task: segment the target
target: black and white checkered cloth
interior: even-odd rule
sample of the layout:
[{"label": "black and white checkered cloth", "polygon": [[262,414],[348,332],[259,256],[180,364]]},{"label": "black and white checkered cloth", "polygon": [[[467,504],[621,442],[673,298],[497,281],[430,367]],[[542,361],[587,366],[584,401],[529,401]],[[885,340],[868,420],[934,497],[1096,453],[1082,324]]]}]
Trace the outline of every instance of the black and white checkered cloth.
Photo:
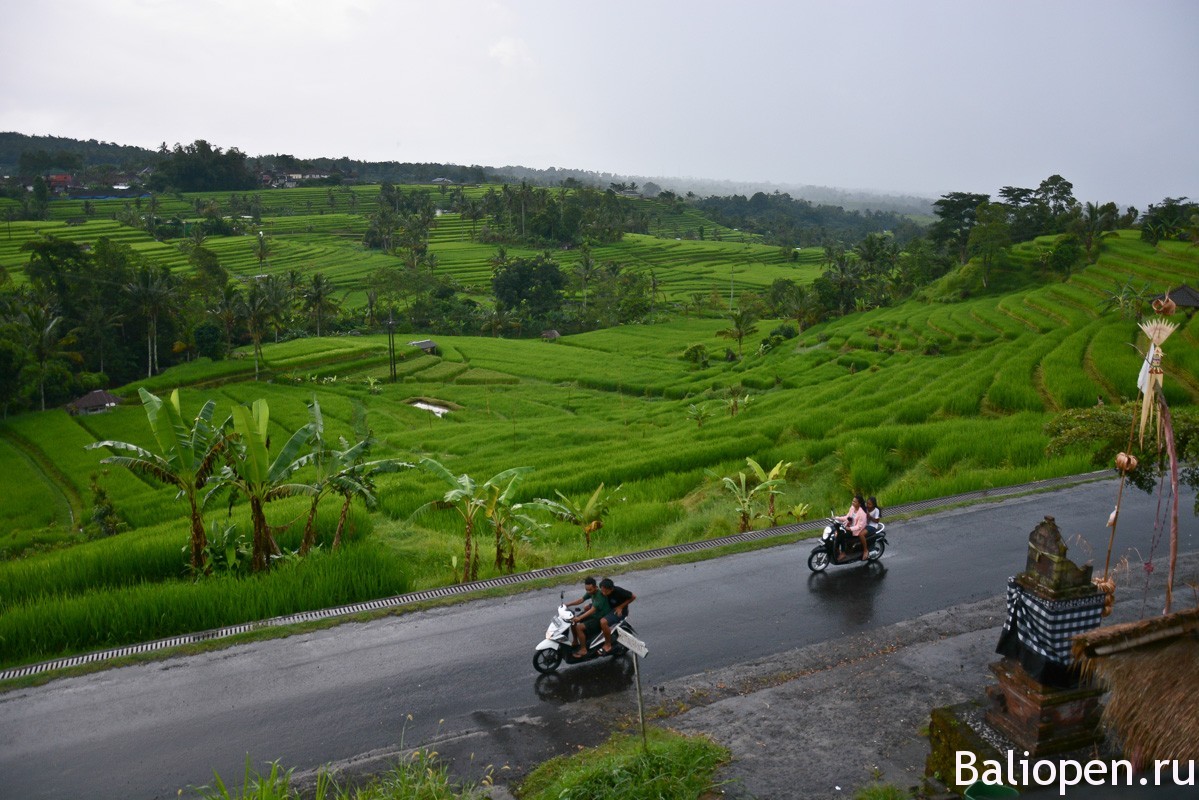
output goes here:
[{"label": "black and white checkered cloth", "polygon": [[1101,621],[1105,598],[1101,592],[1086,597],[1064,600],[1047,600],[1027,591],[1013,578],[1009,578],[1007,596],[1007,617],[1004,623],[1004,634],[1009,636],[1014,633],[1022,646],[1053,662],[1063,665],[1071,664],[1071,645],[1073,637],[1098,627]]}]

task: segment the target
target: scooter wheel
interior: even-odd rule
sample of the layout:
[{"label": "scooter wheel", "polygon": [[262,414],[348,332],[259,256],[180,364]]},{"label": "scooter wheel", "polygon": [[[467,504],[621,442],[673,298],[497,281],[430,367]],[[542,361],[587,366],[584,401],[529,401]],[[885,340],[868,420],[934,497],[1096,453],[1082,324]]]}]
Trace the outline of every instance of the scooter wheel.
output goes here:
[{"label": "scooter wheel", "polygon": [[561,663],[562,659],[561,653],[555,649],[544,649],[535,651],[533,662],[534,667],[539,673],[546,674],[556,671]]},{"label": "scooter wheel", "polygon": [[884,541],[880,539],[870,546],[868,553],[868,559],[871,561],[876,561],[882,558],[885,551],[886,545]]},{"label": "scooter wheel", "polygon": [[807,563],[810,570],[814,572],[821,572],[825,570],[829,564],[829,557],[826,549],[822,546],[814,549],[810,555]]}]

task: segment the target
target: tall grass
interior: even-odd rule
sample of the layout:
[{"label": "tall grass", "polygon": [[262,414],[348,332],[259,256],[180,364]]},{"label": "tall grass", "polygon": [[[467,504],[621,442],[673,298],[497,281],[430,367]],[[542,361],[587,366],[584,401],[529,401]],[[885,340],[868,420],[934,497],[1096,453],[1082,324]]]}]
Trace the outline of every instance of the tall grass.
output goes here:
[{"label": "tall grass", "polygon": [[0,617],[0,639],[4,644],[4,663],[13,664],[46,659],[82,650],[123,645],[315,609],[325,608],[403,593],[408,590],[409,580],[403,564],[378,545],[367,543],[334,554],[319,552],[299,563],[278,565],[271,573],[242,579],[215,577],[196,582],[142,583],[109,590],[100,589],[72,595],[58,594],[42,596],[8,606]]}]

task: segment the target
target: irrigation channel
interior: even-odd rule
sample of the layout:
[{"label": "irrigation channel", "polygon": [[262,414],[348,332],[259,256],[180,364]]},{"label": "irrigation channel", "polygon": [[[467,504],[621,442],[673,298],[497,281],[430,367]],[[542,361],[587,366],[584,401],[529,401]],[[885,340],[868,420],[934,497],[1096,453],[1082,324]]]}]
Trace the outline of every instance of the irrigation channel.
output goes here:
[{"label": "irrigation channel", "polygon": [[[548,578],[602,571],[607,567],[624,566],[671,556],[813,531],[825,526],[825,519],[811,520],[661,548],[556,566],[484,580],[420,591],[325,609],[309,611],[88,653],[7,669],[0,672],[1,681],[143,653],[223,638],[259,629],[348,616],[366,612],[397,608],[427,601],[467,595],[482,590],[525,583]],[[1110,470],[1048,479],[1011,486],[979,490],[885,508],[888,519],[978,502],[1050,490],[1111,477]]]}]

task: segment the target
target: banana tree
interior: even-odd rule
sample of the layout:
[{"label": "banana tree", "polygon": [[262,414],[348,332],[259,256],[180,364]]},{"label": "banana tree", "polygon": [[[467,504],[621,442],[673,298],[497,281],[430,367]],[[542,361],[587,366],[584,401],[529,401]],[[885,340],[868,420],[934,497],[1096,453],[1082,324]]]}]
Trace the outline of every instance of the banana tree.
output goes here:
[{"label": "banana tree", "polygon": [[725,476],[720,478],[725,489],[733,496],[739,519],[739,532],[746,532],[750,530],[754,519],[759,516],[757,505],[759,495],[773,492],[775,488],[783,483],[780,478],[770,479],[751,486],[745,472],[739,472],[736,478]]},{"label": "banana tree", "polygon": [[230,437],[233,446],[225,448],[226,462],[214,480],[214,487],[205,499],[224,489],[231,489],[230,505],[241,494],[249,501],[252,525],[252,568],[255,573],[269,569],[269,554],[282,555],[265,518],[265,504],[285,497],[314,494],[314,485],[290,482],[290,478],[299,470],[312,463],[314,456],[308,447],[313,435],[313,424],[309,422],[294,432],[272,460],[269,449],[269,407],[265,399],[257,399],[250,408],[239,404],[232,409],[233,433]]},{"label": "banana tree", "polygon": [[768,472],[757,462],[751,458],[746,458],[747,464],[751,469],[761,485],[770,482],[776,482],[770,488],[766,490],[768,498],[766,515],[772,527],[777,525],[777,517],[775,506],[776,497],[782,492],[778,487],[785,482],[787,473],[793,464],[789,462],[780,461]]},{"label": "banana tree", "polygon": [[217,426],[212,423],[216,401],[208,400],[189,426],[182,417],[178,390],[173,391],[167,403],[143,388],[139,392],[149,425],[160,450],[155,453],[132,443],[110,440],[93,443],[87,449],[107,448],[132,453],[132,455],[115,455],[102,459],[101,463],[122,466],[139,475],[144,475],[178,489],[178,495],[189,501],[191,568],[196,573],[207,572],[207,539],[199,493],[213,477],[221,456],[227,450],[227,440],[224,432],[228,424]]},{"label": "banana tree", "polygon": [[536,523],[526,515],[522,514],[523,504],[512,502],[516,487],[532,468],[524,467],[508,471],[503,480],[497,481],[493,478],[483,485],[487,495],[483,514],[493,527],[495,538],[495,569],[502,570],[506,567],[509,572],[513,572],[515,568],[515,553],[516,529],[523,527],[535,527]]},{"label": "banana tree", "polygon": [[602,482],[584,503],[576,502],[559,491],[555,491],[562,502],[545,499],[535,501],[537,507],[547,510],[562,519],[579,526],[584,534],[587,552],[591,551],[591,535],[603,528],[603,517],[607,516],[621,486],[606,491]]},{"label": "banana tree", "polygon": [[464,551],[462,583],[477,579],[479,562],[478,550],[474,542],[474,529],[477,519],[481,513],[486,517],[488,505],[491,501],[493,489],[511,483],[515,476],[531,470],[530,466],[513,468],[497,474],[481,485],[468,474],[455,475],[439,462],[431,458],[423,457],[418,462],[421,467],[440,478],[450,487],[441,499],[424,504],[413,512],[414,517],[432,510],[455,509],[462,519],[464,526]]},{"label": "banana tree", "polygon": [[310,412],[312,464],[317,472],[311,485],[314,489],[302,539],[300,555],[307,555],[315,543],[315,523],[319,501],[330,494],[339,494],[343,499],[332,546],[334,550],[339,547],[351,504],[356,499],[361,499],[368,508],[374,508],[377,503],[374,479],[377,475],[415,466],[395,459],[365,461],[366,456],[376,440],[366,431],[363,438],[352,445],[343,437],[339,437],[340,450],[327,447],[324,437],[324,425],[319,403],[315,397],[309,407]]}]

